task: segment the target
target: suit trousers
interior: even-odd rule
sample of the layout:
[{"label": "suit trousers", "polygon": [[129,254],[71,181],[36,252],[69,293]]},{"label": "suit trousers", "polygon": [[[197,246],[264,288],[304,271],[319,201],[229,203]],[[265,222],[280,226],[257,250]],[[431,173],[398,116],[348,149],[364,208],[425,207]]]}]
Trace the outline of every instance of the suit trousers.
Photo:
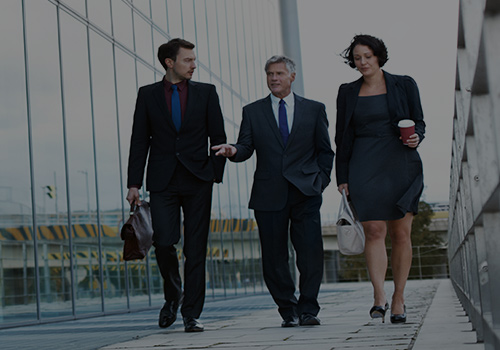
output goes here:
[{"label": "suit trousers", "polygon": [[183,212],[184,232],[183,236],[184,270],[184,298],[181,309],[181,314],[185,317],[199,318],[203,308],[205,297],[205,262],[210,220],[213,183],[201,180],[189,172],[182,164],[178,163],[173,176],[165,191],[150,193],[152,221],[154,233],[153,239],[158,266],[164,282],[164,295],[166,301],[172,301],[179,300],[182,294],[181,278],[179,270],[179,261],[175,245],[181,239],[181,208]]},{"label": "suit trousers", "polygon": [[[255,210],[255,215],[258,225],[261,244],[264,280],[274,300],[278,306],[278,311],[283,318],[290,316],[298,316],[305,313],[317,315],[320,309],[317,299],[323,275],[323,243],[321,231],[320,212],[322,201],[322,195],[310,196],[305,195],[293,185],[289,184],[287,204],[284,209],[277,211],[261,211]],[[298,301],[295,295],[295,285],[290,271],[289,260],[288,239],[289,235],[296,254],[296,262],[299,273],[299,289],[300,295]]]}]

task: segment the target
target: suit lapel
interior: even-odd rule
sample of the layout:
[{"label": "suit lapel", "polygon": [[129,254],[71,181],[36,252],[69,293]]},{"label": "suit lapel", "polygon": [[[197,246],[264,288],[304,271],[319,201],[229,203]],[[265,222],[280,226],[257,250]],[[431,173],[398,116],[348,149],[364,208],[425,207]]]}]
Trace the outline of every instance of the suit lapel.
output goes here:
[{"label": "suit lapel", "polygon": [[398,95],[397,90],[397,80],[390,74],[384,71],[384,76],[386,84],[387,93],[387,97],[389,113],[391,119],[392,121],[396,115],[397,117],[397,112],[398,106],[397,99]]},{"label": "suit lapel", "polygon": [[187,82],[188,90],[188,97],[186,106],[186,110],[184,114],[183,121],[181,127],[182,128],[185,124],[190,122],[192,118],[189,117],[193,114],[193,109],[196,104],[196,101],[199,101],[199,90],[197,84],[190,80]]},{"label": "suit lapel", "polygon": [[163,81],[157,83],[153,90],[153,94],[156,101],[157,101],[158,107],[162,116],[164,116],[165,119],[169,126],[175,130],[175,126],[173,123],[171,113],[169,110],[166,102],[164,86],[163,85]]},{"label": "suit lapel", "polygon": [[360,89],[363,81],[361,77],[353,84],[347,92],[346,101],[346,118],[345,125],[349,125],[351,119],[355,108]]},{"label": "suit lapel", "polygon": [[292,127],[287,144],[290,144],[291,142],[294,138],[297,133],[298,130],[301,130],[301,126],[305,113],[303,106],[303,97],[299,96],[294,93],[294,113]]}]

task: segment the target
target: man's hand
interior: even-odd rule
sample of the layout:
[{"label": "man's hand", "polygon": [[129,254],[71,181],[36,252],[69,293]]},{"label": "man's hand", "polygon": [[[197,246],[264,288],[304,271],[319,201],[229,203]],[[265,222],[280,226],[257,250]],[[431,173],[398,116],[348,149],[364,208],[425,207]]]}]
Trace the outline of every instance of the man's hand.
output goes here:
[{"label": "man's hand", "polygon": [[132,188],[129,188],[128,193],[126,198],[129,203],[131,206],[135,204],[138,205],[140,205],[140,200],[139,189],[134,187],[130,187]]},{"label": "man's hand", "polygon": [[211,149],[218,152],[215,153],[216,156],[223,156],[227,158],[232,157],[237,153],[237,148],[231,145],[227,144],[222,144],[214,146]]}]

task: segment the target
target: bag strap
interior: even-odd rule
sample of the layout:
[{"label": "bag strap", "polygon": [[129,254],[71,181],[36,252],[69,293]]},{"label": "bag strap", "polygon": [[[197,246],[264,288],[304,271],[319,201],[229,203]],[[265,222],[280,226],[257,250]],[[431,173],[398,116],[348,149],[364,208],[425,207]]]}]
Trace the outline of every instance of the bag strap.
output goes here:
[{"label": "bag strap", "polygon": [[[346,194],[345,189],[342,189],[342,195],[341,210],[343,205],[344,209],[345,210],[346,210],[353,219],[354,217],[354,215],[349,204],[349,202]],[[339,216],[341,212],[342,211],[339,211]]]},{"label": "bag strap", "polygon": [[131,204],[130,207],[129,215],[132,216],[133,216],[134,212],[135,213],[137,206],[135,203],[133,204]]}]

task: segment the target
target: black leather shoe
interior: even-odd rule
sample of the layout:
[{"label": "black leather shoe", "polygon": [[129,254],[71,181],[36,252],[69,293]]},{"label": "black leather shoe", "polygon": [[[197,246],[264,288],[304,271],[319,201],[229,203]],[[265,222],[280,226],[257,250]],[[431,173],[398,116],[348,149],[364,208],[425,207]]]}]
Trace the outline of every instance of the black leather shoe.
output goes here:
[{"label": "black leather shoe", "polygon": [[177,301],[167,301],[162,308],[159,315],[159,327],[164,328],[166,328],[170,326],[175,322],[177,315],[177,311],[179,306],[179,302]]},{"label": "black leather shoe", "polygon": [[371,318],[373,319],[378,318],[382,318],[382,323],[386,322],[385,321],[385,314],[389,307],[388,303],[386,302],[385,306],[374,306],[371,308],[369,313]]},{"label": "black leather shoe", "polygon": [[299,322],[300,326],[311,326],[320,325],[321,323],[318,317],[314,315],[310,314],[302,314],[300,317]]},{"label": "black leather shoe", "polygon": [[184,317],[183,320],[185,328],[185,332],[203,332],[204,330],[204,326],[196,319],[192,317]]},{"label": "black leather shoe", "polygon": [[284,318],[281,324],[281,327],[295,327],[299,325],[298,318],[297,316],[288,316]]},{"label": "black leather shoe", "polygon": [[402,314],[391,314],[390,319],[392,324],[393,323],[405,323],[407,318],[406,311],[406,306],[404,306],[404,313]]}]

